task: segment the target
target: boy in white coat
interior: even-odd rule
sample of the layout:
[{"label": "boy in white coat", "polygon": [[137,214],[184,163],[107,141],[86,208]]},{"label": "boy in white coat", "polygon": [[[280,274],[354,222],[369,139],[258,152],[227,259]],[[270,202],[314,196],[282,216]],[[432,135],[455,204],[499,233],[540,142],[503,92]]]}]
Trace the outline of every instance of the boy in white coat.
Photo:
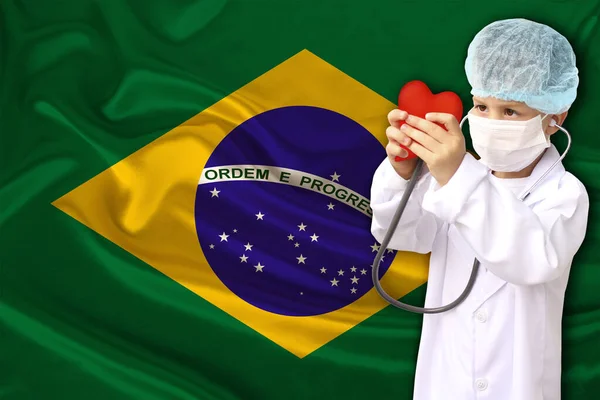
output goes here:
[{"label": "boy in white coat", "polygon": [[[429,113],[425,120],[394,109],[389,115],[387,157],[375,172],[371,192],[372,234],[382,242],[415,166],[415,159],[397,162],[395,156],[406,157],[401,142],[423,160],[426,166],[417,183],[388,247],[393,249],[431,254],[425,307],[438,307],[454,301],[465,288],[475,257],[481,264],[473,289],[464,302],[448,312],[424,315],[414,388],[414,400],[559,400],[561,393],[561,325],[564,296],[572,261],[585,236],[589,204],[588,195],[582,183],[559,163],[522,202],[517,196],[539,179],[561,155],[549,140],[562,124],[575,97],[578,80],[574,54],[567,40],[549,27],[522,18],[493,22],[478,33],[469,47],[465,68],[472,90],[474,105],[467,115],[474,148],[481,158],[477,160],[466,151],[464,138],[457,120],[451,114]],[[446,130],[433,123],[442,123]],[[406,122],[399,130],[400,121]]]}]

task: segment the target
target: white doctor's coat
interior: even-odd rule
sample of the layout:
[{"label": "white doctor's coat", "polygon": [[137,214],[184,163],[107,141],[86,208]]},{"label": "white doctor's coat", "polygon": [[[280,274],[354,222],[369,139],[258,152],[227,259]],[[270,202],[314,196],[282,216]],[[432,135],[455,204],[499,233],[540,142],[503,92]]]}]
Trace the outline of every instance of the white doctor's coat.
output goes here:
[{"label": "white doctor's coat", "polygon": [[[456,173],[444,187],[440,187],[426,170],[417,183],[388,247],[397,250],[431,254],[425,307],[437,307],[454,301],[466,287],[475,256],[481,263],[478,276],[471,293],[461,305],[446,313],[424,315],[415,379],[414,400],[559,400],[561,391],[561,328],[564,294],[573,257],[582,243],[586,232],[589,202],[585,186],[559,163],[522,203],[505,183],[513,184],[520,181],[499,179],[492,175],[488,168],[468,153]],[[375,172],[371,191],[372,233],[378,241],[382,241],[408,181],[398,176],[386,158]],[[550,146],[530,176],[521,180],[524,189],[528,188],[560,157],[555,147]]]}]

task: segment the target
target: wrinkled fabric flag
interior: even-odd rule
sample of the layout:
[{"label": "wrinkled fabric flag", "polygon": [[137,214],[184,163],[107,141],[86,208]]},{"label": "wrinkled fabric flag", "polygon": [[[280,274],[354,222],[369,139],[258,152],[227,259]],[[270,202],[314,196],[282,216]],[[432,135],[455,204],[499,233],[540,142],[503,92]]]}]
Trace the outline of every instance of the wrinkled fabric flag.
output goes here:
[{"label": "wrinkled fabric flag", "polygon": [[[564,163],[589,189],[591,208],[587,239],[574,261],[565,303],[563,345],[563,399],[592,399],[600,389],[600,351],[596,345],[600,329],[600,257],[594,248],[599,239],[600,140],[594,120],[600,101],[600,64],[599,1],[510,1],[488,4],[465,0],[443,1],[323,2],[192,0],[172,2],[67,0],[56,2],[4,0],[0,8],[0,399],[333,399],[410,398],[422,318],[387,306],[373,290],[369,271],[379,245],[370,234],[369,192],[372,174],[384,156],[386,113],[395,106],[399,88],[412,79],[424,80],[435,92],[450,90],[460,95],[467,107],[471,101],[464,68],[467,46],[476,32],[493,20],[519,16],[548,24],[567,36],[576,51],[581,82],[577,99],[564,125],[573,134],[573,145]],[[380,271],[385,290],[409,303],[423,305],[429,256],[386,250]],[[554,143],[562,151],[567,141],[555,134]]]}]

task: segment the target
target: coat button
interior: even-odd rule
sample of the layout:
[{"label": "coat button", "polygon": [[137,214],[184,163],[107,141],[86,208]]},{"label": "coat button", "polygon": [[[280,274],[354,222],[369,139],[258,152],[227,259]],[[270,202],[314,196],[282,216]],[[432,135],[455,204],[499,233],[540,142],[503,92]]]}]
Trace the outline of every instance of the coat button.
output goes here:
[{"label": "coat button", "polygon": [[482,323],[486,322],[487,318],[487,314],[485,310],[479,309],[475,314],[475,316],[476,320]]},{"label": "coat button", "polygon": [[479,391],[483,391],[487,389],[488,385],[487,381],[484,379],[479,379],[477,380],[476,381],[476,387]]}]

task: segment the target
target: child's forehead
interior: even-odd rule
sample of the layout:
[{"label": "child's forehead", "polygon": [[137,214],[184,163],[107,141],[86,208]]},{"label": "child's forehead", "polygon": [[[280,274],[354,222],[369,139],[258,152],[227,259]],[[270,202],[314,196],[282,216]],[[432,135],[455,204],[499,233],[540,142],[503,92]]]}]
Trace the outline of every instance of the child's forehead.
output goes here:
[{"label": "child's forehead", "polygon": [[513,101],[509,101],[500,99],[493,97],[483,97],[473,96],[473,100],[479,103],[485,104],[486,106],[495,107],[509,107],[530,108],[523,102]]}]

